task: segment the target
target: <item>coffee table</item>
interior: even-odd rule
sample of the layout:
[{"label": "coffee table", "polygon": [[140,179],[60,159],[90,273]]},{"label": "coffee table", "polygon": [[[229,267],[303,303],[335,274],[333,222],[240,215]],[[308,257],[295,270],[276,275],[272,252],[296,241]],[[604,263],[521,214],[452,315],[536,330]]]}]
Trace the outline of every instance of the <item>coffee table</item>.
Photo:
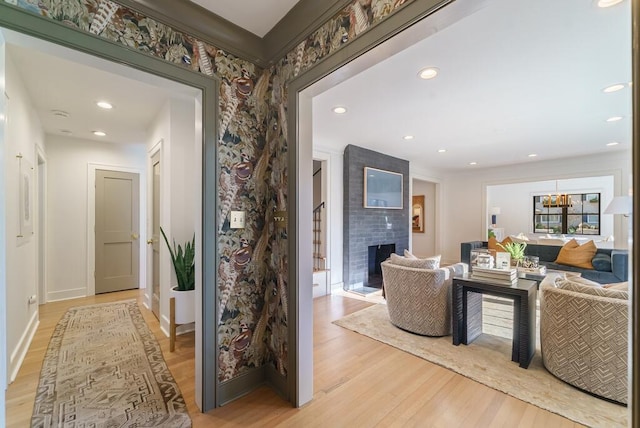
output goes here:
[{"label": "coffee table", "polygon": [[457,346],[461,344],[468,345],[482,333],[482,305],[478,298],[483,294],[506,298],[513,300],[513,339],[511,360],[519,363],[521,368],[528,368],[535,352],[536,336],[536,309],[537,285],[536,281],[519,278],[516,284],[508,286],[493,283],[489,280],[472,279],[468,273],[452,279],[453,333],[453,344]]}]

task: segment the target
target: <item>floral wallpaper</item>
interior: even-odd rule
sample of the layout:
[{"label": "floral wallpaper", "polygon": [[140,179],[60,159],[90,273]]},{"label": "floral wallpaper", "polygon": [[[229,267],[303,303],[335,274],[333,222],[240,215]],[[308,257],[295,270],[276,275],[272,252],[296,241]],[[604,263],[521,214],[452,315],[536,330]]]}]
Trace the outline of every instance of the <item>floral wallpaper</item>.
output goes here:
[{"label": "floral wallpaper", "polygon": [[[268,70],[264,69],[110,0],[17,0],[17,6],[83,31],[95,34],[141,52],[220,79],[220,93],[218,149],[219,175],[218,249],[220,256],[218,267],[219,283],[219,365],[218,382],[231,380],[250,368],[270,364],[283,376],[287,376],[288,346],[288,262],[286,229],[276,227],[273,220],[274,211],[287,211],[287,82],[343,46],[411,0],[354,0]],[[244,209],[247,213],[246,229],[229,229],[229,214],[232,209]]]}]

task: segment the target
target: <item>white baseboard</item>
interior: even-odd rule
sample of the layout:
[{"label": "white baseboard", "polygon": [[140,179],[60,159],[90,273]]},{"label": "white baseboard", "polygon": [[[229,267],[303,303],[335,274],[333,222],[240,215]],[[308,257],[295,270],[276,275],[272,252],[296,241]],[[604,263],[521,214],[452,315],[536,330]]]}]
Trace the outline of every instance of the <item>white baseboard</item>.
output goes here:
[{"label": "white baseboard", "polygon": [[35,311],[32,316],[16,347],[10,356],[9,367],[9,375],[8,384],[12,383],[15,379],[23,362],[29,347],[33,339],[39,323],[38,311]]},{"label": "white baseboard", "polygon": [[331,287],[330,287],[332,291],[335,290],[343,290],[344,286],[344,284],[343,282],[339,282],[337,283],[331,284]]},{"label": "white baseboard", "polygon": [[[184,324],[176,326],[176,335],[180,335],[195,331],[195,322],[193,323]],[[161,316],[161,331],[168,337],[170,336],[169,327],[170,324],[168,316]]]},{"label": "white baseboard", "polygon": [[57,291],[47,293],[47,301],[48,303],[52,302],[72,299],[79,298],[87,296],[87,288],[76,288],[78,289],[73,289]]}]

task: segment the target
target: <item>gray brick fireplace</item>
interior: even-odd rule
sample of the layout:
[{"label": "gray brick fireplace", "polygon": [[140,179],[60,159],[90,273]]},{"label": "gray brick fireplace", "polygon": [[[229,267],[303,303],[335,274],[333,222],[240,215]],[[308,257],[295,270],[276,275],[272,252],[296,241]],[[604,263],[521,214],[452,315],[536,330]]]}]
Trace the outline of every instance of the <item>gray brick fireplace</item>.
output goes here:
[{"label": "gray brick fireplace", "polygon": [[[344,185],[343,248],[344,254],[343,269],[344,289],[352,291],[374,291],[382,286],[376,273],[376,267],[370,264],[379,264],[380,260],[370,261],[371,246],[375,250],[382,246],[382,255],[387,254],[390,250],[401,255],[408,246],[410,229],[409,218],[410,207],[409,198],[409,162],[377,152],[349,144],[344,150]],[[403,174],[403,209],[371,208],[364,208],[364,167],[371,167]],[[387,258],[380,255],[376,256],[374,251],[373,258]],[[387,244],[394,246],[384,248]]]}]

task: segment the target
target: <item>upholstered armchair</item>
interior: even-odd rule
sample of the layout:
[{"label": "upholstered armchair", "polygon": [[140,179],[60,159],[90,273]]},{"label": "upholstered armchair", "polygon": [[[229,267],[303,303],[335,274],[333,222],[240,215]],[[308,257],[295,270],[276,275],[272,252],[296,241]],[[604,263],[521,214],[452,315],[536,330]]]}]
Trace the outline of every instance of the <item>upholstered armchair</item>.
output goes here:
[{"label": "upholstered armchair", "polygon": [[457,274],[461,274],[467,271],[467,264],[460,263],[443,268],[430,269],[409,267],[395,264],[390,260],[381,263],[386,302],[391,323],[400,328],[417,334],[431,336],[443,336],[451,334],[452,323],[451,316],[451,291],[452,277]]},{"label": "upholstered armchair", "polygon": [[552,283],[542,283],[540,287],[540,333],[543,362],[548,371],[560,379],[587,392],[615,401],[626,404],[628,397],[628,335],[629,305],[628,292],[624,291],[584,285],[565,278],[558,278]]}]

